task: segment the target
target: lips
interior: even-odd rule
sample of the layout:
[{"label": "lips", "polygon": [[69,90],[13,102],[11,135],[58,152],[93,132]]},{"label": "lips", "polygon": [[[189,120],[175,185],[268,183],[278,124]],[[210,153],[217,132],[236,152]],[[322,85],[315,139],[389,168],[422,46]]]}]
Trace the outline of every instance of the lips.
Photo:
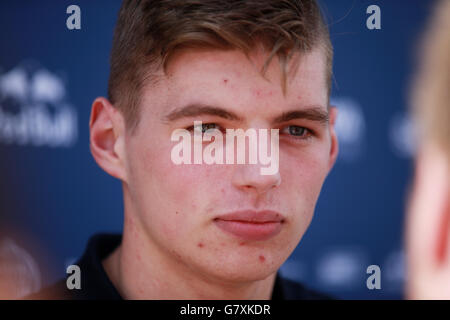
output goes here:
[{"label": "lips", "polygon": [[254,241],[267,240],[277,235],[281,231],[285,219],[280,213],[273,211],[265,210],[267,211],[258,211],[248,210],[246,211],[240,211],[222,215],[214,219],[215,225],[225,232],[242,239]]}]

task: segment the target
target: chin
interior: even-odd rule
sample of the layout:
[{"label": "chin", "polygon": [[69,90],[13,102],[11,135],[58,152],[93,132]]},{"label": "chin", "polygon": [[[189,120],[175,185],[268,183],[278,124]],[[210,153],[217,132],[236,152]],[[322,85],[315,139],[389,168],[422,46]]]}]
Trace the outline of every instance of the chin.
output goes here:
[{"label": "chin", "polygon": [[241,265],[231,264],[227,266],[223,266],[219,269],[215,269],[213,273],[215,277],[220,278],[224,281],[240,283],[245,282],[250,282],[263,280],[272,275],[276,272],[281,264],[275,266],[273,262],[269,264],[269,263],[262,266],[259,263],[251,264],[247,262],[243,262]]},{"label": "chin", "polygon": [[277,270],[262,270],[259,268],[255,268],[257,269],[250,269],[247,271],[242,271],[236,272],[232,274],[227,278],[225,280],[238,283],[252,282],[257,281],[261,281],[266,279],[270,276],[274,274]]}]

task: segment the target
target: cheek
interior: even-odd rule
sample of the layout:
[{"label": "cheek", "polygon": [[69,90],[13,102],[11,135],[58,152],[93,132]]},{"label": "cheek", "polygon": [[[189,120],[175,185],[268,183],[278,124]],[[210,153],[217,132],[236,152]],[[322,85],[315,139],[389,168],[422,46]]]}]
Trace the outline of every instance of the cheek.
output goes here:
[{"label": "cheek", "polygon": [[183,237],[183,232],[187,236],[192,233],[192,229],[197,227],[208,219],[208,210],[217,198],[221,196],[221,190],[224,179],[225,166],[201,165],[175,165],[170,158],[170,148],[148,149],[140,156],[140,163],[135,167],[140,171],[136,173],[143,201],[143,210],[147,216],[148,221],[158,226],[165,237],[175,237],[179,239]]},{"label": "cheek", "polygon": [[286,208],[291,214],[292,224],[292,237],[290,244],[297,245],[306,231],[312,220],[314,213],[317,200],[327,172],[327,168],[325,159],[315,154],[304,153],[301,157],[290,157],[283,160],[284,162],[280,167],[280,172],[282,180],[280,192],[284,197]]},{"label": "cheek", "polygon": [[303,150],[299,152],[286,155],[284,159],[280,159],[280,171],[282,179],[282,183],[294,200],[297,206],[305,209],[309,209],[311,216],[325,178],[328,172],[328,158],[327,153],[319,148],[312,148],[309,150]]},{"label": "cheek", "polygon": [[172,200],[172,204],[177,207],[182,211],[189,213],[194,213],[200,210],[204,210],[209,207],[208,203],[219,196],[220,190],[224,177],[222,168],[217,167],[204,164],[200,165],[185,165],[187,164],[177,165],[169,163],[161,166],[161,169],[154,178],[155,182],[159,184],[164,193],[164,198]]},{"label": "cheek", "polygon": [[[128,184],[132,198],[134,209],[141,219],[146,228],[150,230],[152,234],[166,237],[166,238],[174,238],[179,225],[183,223],[183,210],[188,207],[188,203],[189,196],[185,191],[192,182],[188,180],[188,175],[181,170],[176,170],[176,166],[171,162],[170,153],[164,145],[150,145],[141,141],[135,143],[129,153],[131,162],[129,166],[130,178]],[[177,206],[181,203],[184,206]]]}]

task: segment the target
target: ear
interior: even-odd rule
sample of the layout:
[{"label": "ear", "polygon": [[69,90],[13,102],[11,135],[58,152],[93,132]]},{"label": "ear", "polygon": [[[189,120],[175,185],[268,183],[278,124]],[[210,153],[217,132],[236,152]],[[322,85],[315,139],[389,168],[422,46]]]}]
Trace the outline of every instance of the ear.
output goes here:
[{"label": "ear", "polygon": [[124,142],[125,127],[124,123],[124,119],[121,113],[105,98],[99,97],[93,101],[89,125],[90,129],[90,149],[93,156],[98,165],[105,171],[112,176],[126,182]]},{"label": "ear", "polygon": [[329,170],[331,170],[335,163],[338,155],[338,149],[339,151],[337,135],[335,130],[335,126],[337,118],[338,111],[336,107],[334,106],[330,106],[329,109],[329,130],[331,139],[330,152],[329,166]]}]

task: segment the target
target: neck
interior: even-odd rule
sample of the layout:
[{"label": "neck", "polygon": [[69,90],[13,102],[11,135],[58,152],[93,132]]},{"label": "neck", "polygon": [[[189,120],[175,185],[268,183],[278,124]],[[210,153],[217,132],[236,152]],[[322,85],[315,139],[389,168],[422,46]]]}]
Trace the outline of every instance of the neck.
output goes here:
[{"label": "neck", "polygon": [[103,265],[111,281],[124,299],[216,299],[225,300],[256,299],[261,300],[270,299],[272,292],[276,275],[275,273],[262,280],[236,283],[221,279],[205,276],[204,272],[193,270],[176,256],[168,252],[160,250],[137,226],[132,219],[125,218],[123,237],[121,245],[108,257],[103,261]]}]

